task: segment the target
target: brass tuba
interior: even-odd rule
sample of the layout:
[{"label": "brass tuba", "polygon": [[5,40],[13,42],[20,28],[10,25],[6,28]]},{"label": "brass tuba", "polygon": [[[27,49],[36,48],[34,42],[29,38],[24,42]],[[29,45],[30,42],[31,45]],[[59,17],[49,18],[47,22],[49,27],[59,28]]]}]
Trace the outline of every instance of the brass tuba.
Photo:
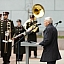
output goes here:
[{"label": "brass tuba", "polygon": [[43,6],[39,4],[35,4],[32,9],[32,11],[33,15],[37,18],[42,17],[45,13],[45,11]]},{"label": "brass tuba", "polygon": [[[32,8],[32,13],[35,17],[34,16],[34,20],[36,20],[36,18],[40,18],[40,17],[44,16],[45,12],[45,10],[43,6],[39,4],[35,4]],[[32,27],[35,26],[35,28],[37,24],[33,25],[27,29],[26,28],[26,23],[30,22],[30,19],[28,19],[24,24],[24,28],[28,31],[32,30]]]}]

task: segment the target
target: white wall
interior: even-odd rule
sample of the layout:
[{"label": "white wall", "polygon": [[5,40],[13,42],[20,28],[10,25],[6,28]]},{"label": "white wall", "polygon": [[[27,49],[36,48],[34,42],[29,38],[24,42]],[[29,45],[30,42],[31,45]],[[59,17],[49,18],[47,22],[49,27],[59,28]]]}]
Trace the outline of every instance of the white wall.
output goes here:
[{"label": "white wall", "polygon": [[16,21],[17,19],[21,19],[23,24],[24,24],[24,23],[28,18],[28,9],[32,10],[32,6],[35,4],[40,4],[44,6],[45,11],[45,15],[41,18],[37,19],[39,20],[37,21],[42,23],[41,27],[40,25],[40,30],[43,31],[44,29],[43,30],[44,26],[43,23],[44,17],[49,16],[53,18],[54,22],[54,23],[60,21],[58,20],[62,20],[63,21],[61,25],[60,23],[57,27],[58,30],[60,31],[64,31],[64,0],[0,0],[0,13],[2,13],[4,11],[9,11],[10,13],[9,18],[13,20],[14,21],[14,25],[16,25]]}]

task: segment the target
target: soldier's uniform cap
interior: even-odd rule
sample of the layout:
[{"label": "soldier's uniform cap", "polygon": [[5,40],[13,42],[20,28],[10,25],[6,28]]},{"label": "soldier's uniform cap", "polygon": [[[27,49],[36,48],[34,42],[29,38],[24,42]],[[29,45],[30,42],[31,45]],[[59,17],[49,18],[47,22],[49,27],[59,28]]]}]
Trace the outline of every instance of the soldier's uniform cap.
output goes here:
[{"label": "soldier's uniform cap", "polygon": [[9,15],[9,12],[3,12],[3,15]]},{"label": "soldier's uniform cap", "polygon": [[15,22],[20,22],[21,24],[21,20],[19,19]]},{"label": "soldier's uniform cap", "polygon": [[34,15],[30,15],[30,18],[34,18]]},{"label": "soldier's uniform cap", "polygon": [[3,14],[0,14],[0,18],[2,15]]}]

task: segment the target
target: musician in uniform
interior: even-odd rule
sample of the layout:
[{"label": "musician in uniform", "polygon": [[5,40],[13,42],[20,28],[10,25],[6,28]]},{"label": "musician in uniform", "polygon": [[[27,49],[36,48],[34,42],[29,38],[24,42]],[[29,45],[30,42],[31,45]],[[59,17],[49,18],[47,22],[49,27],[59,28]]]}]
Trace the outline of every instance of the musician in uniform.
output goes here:
[{"label": "musician in uniform", "polygon": [[[15,27],[15,36],[17,36],[18,35],[21,34],[21,35],[14,39],[14,43],[15,45],[14,45],[14,54],[16,54],[16,61],[22,61],[23,58],[23,55],[25,53],[25,47],[21,47],[21,43],[22,41],[25,41],[25,36],[23,34],[25,31],[24,27],[21,25],[21,20],[19,19],[17,20],[17,26]],[[19,43],[17,43],[19,39],[20,41]],[[21,33],[22,33],[22,34]],[[21,38],[22,38],[22,39]],[[20,39],[21,39],[21,40]],[[17,43],[17,44],[16,43]]]},{"label": "musician in uniform", "polygon": [[[33,41],[33,42],[37,42],[37,37],[36,33],[40,31],[39,30],[38,25],[35,29],[37,30],[34,31],[33,29],[32,31],[29,35],[28,33],[27,41],[28,39],[28,42]],[[30,22],[29,20],[26,24],[26,29],[30,28],[32,25],[37,23],[38,22],[33,19],[35,18],[34,15],[31,15],[30,18]],[[31,57],[31,51],[34,51],[34,57],[37,58],[37,47],[29,47],[29,57]],[[32,30],[34,27],[33,25]]]},{"label": "musician in uniform", "polygon": [[[0,15],[0,23],[1,25],[1,23],[2,19],[1,21],[2,15],[1,13]],[[0,38],[0,52],[1,50],[1,36]],[[1,30],[1,26],[0,25],[0,30]]]},{"label": "musician in uniform", "polygon": [[[7,43],[2,40],[6,40],[4,39],[6,38],[7,41],[7,36],[5,37],[5,33],[7,30],[7,23],[9,22],[11,26],[8,25],[8,26],[11,30],[10,35],[11,33],[11,38],[10,39],[12,39],[14,32],[14,26],[13,21],[9,20],[8,18],[9,12],[3,12],[3,22],[2,20],[0,25],[1,27],[0,36],[1,34],[1,56],[3,59],[3,64],[9,64],[10,63],[10,59],[12,46],[12,42],[10,41],[11,42],[8,41]],[[9,35],[8,38],[9,39]],[[5,45],[6,43],[6,47]],[[5,49],[6,49],[6,50],[5,51]]]},{"label": "musician in uniform", "polygon": [[[1,56],[1,34],[0,36],[0,58]],[[2,18],[2,14],[0,14],[0,23],[0,25],[2,20],[1,19]],[[1,30],[1,25],[0,27],[0,32]]]}]

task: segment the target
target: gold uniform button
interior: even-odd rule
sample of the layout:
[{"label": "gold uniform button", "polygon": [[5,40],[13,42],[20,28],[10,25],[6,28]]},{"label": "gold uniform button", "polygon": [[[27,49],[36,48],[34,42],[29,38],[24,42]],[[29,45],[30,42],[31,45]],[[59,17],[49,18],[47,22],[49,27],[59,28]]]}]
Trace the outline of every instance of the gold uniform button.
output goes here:
[{"label": "gold uniform button", "polygon": [[19,33],[20,33],[20,32],[19,31]]},{"label": "gold uniform button", "polygon": [[3,28],[2,26],[1,28]]},{"label": "gold uniform button", "polygon": [[3,31],[2,29],[1,31]]},{"label": "gold uniform button", "polygon": [[2,23],[1,26],[3,26]]},{"label": "gold uniform button", "polygon": [[29,22],[29,24],[30,24],[30,23]]},{"label": "gold uniform button", "polygon": [[1,33],[3,33],[2,31]]},{"label": "gold uniform button", "polygon": [[3,24],[2,21],[1,24]]}]

